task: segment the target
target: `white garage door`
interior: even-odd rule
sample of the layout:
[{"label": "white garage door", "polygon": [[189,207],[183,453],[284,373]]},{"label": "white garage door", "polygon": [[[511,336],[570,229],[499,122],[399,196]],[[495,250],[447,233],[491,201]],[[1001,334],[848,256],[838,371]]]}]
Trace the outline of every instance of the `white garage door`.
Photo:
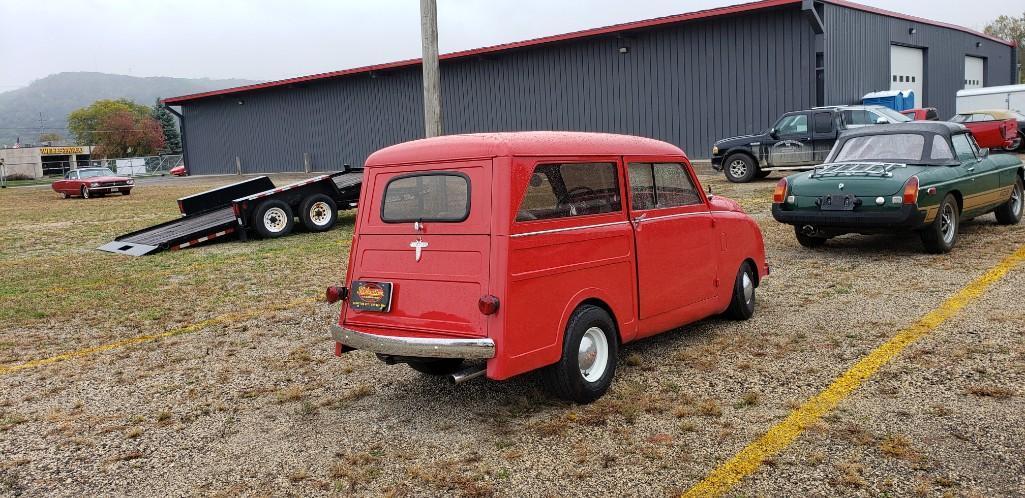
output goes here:
[{"label": "white garage door", "polygon": [[984,75],[985,59],[971,56],[965,56],[965,74],[964,89],[980,88],[984,86]]},{"label": "white garage door", "polygon": [[914,91],[915,107],[923,107],[924,69],[924,57],[922,49],[891,45],[890,63],[891,67],[891,90],[910,90]]}]

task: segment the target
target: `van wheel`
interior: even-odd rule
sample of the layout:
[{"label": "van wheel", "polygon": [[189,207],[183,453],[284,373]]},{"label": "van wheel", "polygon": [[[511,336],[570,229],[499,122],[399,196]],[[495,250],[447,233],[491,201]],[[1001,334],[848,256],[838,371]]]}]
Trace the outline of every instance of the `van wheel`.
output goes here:
[{"label": "van wheel", "polygon": [[316,194],[306,199],[302,204],[300,212],[300,217],[305,227],[312,232],[322,232],[331,229],[335,224],[337,220],[337,207],[335,202],[329,197],[323,194]]},{"label": "van wheel", "polygon": [[448,375],[459,371],[462,366],[464,359],[436,359],[412,360],[408,361],[408,365],[413,369],[423,374],[439,376]]},{"label": "van wheel", "polygon": [[920,233],[920,237],[927,252],[935,254],[948,253],[956,243],[958,237],[959,221],[959,207],[953,195],[947,194],[939,206],[939,210],[933,222]]},{"label": "van wheel", "polygon": [[1023,183],[1021,178],[1017,178],[1013,187],[1010,199],[995,210],[995,215],[998,223],[1005,225],[1013,225],[1019,223],[1022,217],[1023,209],[1023,205],[1025,205],[1025,192],[1023,192]]},{"label": "van wheel", "polygon": [[724,174],[729,181],[735,183],[746,183],[752,181],[760,171],[757,165],[753,159],[745,154],[734,154],[727,157],[724,162]]},{"label": "van wheel", "polygon": [[294,226],[294,215],[289,205],[283,201],[277,200],[270,200],[262,203],[254,215],[253,224],[261,237],[268,238],[276,238],[289,234],[292,230]]},{"label": "van wheel", "polygon": [[554,396],[565,400],[583,404],[592,402],[603,396],[610,386],[616,369],[618,345],[615,325],[607,312],[597,306],[583,305],[574,312],[569,321],[564,337],[562,358],[558,362],[545,368],[542,372],[542,381],[547,391]]},{"label": "van wheel", "polygon": [[747,320],[753,315],[755,308],[755,277],[754,272],[749,263],[745,262],[741,266],[735,279],[731,301],[726,313],[728,317],[737,320]]}]

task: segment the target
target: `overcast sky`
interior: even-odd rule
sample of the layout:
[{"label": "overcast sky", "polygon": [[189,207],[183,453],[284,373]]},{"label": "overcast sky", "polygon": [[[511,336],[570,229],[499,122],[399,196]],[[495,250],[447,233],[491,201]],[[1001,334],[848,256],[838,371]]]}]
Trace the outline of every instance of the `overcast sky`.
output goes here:
[{"label": "overcast sky", "polygon": [[[0,92],[18,88],[49,74],[68,71],[93,71],[141,76],[236,78],[271,80],[411,58],[420,57],[419,1],[413,0],[0,0]],[[439,0],[439,45],[442,53],[739,3],[729,0]],[[980,30],[999,14],[1020,15],[1023,8],[1017,0],[860,0],[866,4]]]}]

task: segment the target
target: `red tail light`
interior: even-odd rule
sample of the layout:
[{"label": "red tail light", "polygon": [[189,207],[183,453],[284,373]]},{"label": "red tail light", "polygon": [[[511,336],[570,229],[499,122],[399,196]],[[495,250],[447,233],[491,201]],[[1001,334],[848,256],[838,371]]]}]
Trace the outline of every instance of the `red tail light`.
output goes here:
[{"label": "red tail light", "polygon": [[331,286],[326,288],[325,295],[325,300],[329,303],[334,303],[347,298],[348,290],[346,287]]},{"label": "red tail light", "polygon": [[786,177],[781,178],[777,184],[773,193],[773,203],[784,203],[788,188],[788,182]]},{"label": "red tail light", "polygon": [[903,204],[909,204],[913,205],[918,203],[917,202],[919,191],[919,181],[917,176],[911,176],[905,184],[903,192]]},{"label": "red tail light", "polygon": [[491,295],[487,295],[480,298],[478,305],[480,312],[485,315],[492,315],[498,312],[499,308],[499,301],[497,297]]}]

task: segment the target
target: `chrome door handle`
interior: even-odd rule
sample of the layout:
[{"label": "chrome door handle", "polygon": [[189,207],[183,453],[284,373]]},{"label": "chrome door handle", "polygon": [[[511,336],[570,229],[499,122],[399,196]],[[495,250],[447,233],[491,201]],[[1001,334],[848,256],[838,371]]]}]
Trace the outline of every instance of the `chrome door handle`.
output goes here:
[{"label": "chrome door handle", "polygon": [[631,221],[631,222],[636,229],[639,225],[642,220],[646,219],[647,213],[643,213],[638,216],[634,217]]},{"label": "chrome door handle", "polygon": [[969,172],[973,172],[975,171],[975,167],[968,167],[967,170]]}]

